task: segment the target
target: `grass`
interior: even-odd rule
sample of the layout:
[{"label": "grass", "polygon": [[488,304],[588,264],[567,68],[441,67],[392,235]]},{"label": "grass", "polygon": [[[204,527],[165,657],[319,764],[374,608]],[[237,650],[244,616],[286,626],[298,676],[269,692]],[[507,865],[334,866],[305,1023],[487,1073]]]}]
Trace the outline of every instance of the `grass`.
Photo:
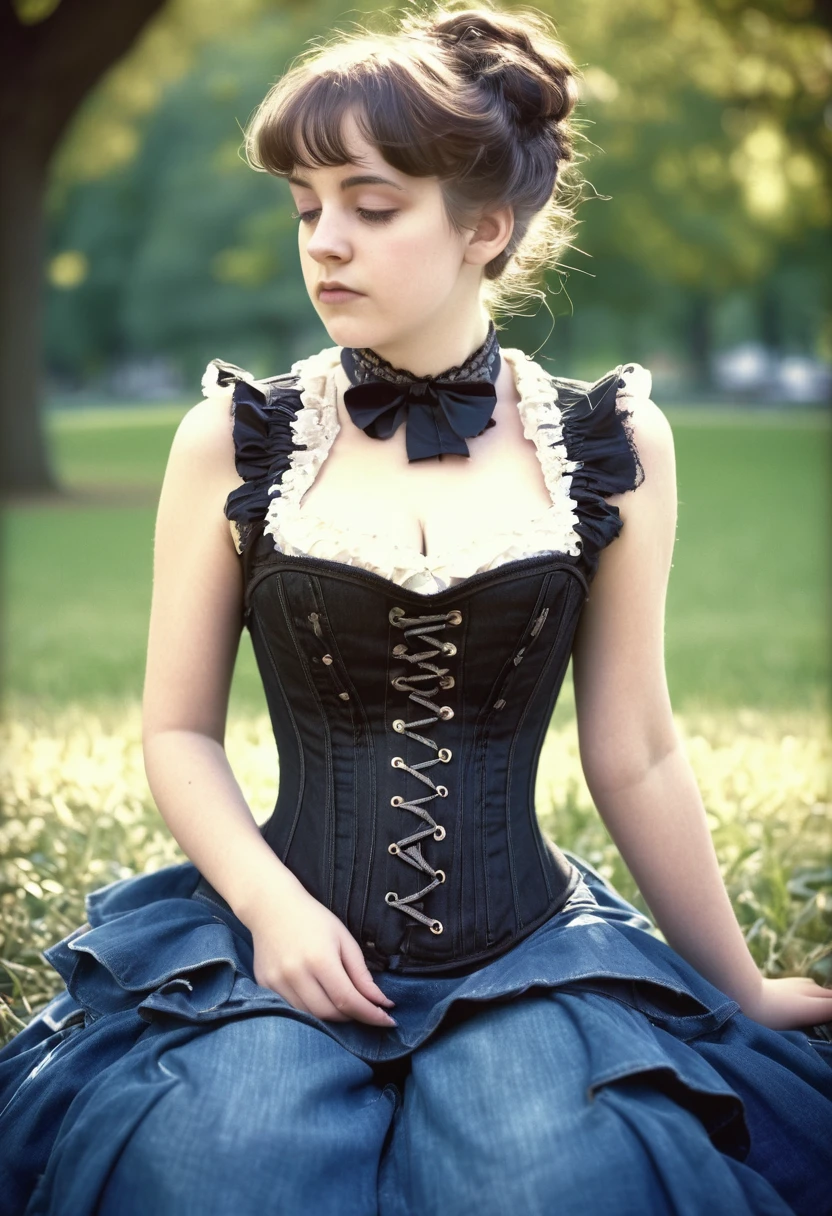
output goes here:
[{"label": "grass", "polygon": [[[0,897],[4,923],[0,966],[0,1042],[11,1038],[35,1011],[62,988],[62,981],[38,953],[85,922],[84,893],[109,882],[185,859],[154,807],[143,772],[138,706],[101,715],[77,708],[6,724],[0,787],[8,814],[0,829]],[[747,710],[676,718],[701,790],[726,885],[754,958],[766,975],[809,974],[819,983],[832,983],[832,855],[830,851],[830,742],[822,721],[806,713],[776,716]],[[587,858],[644,912],[645,905],[592,803],[582,774],[574,720],[547,735],[537,776],[536,802],[543,830],[561,844]],[[265,821],[273,805],[277,775],[274,745],[266,715],[232,720],[227,745],[231,763],[259,823]]]},{"label": "grass", "polygon": [[[830,557],[828,507],[832,468],[830,417],[815,411],[793,409],[756,414],[675,407],[666,411],[675,432],[680,519],[667,605],[667,673],[677,722],[700,785],[725,881],[754,957],[767,975],[808,974],[821,983],[832,983],[832,868],[829,711],[830,655]],[[84,893],[118,878],[184,858],[153,805],[141,767],[139,709],[151,581],[154,510],[171,436],[183,410],[151,408],[53,414],[49,424],[58,466],[70,492],[65,499],[13,504],[3,515],[5,721],[2,787],[6,816],[0,828],[0,1040],[10,1038],[62,984],[39,952],[85,921]],[[566,682],[542,756],[536,791],[542,826],[555,840],[597,864],[638,907],[646,908],[589,798],[580,766],[570,680]],[[230,758],[260,822],[271,812],[277,778],[274,749],[248,639],[244,636],[234,680],[228,742]]]}]

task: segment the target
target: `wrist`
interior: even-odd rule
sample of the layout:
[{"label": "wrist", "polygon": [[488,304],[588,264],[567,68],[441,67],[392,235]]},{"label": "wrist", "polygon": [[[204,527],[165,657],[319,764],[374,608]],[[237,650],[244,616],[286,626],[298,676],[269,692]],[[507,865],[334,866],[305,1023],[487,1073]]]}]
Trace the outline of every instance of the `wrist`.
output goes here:
[{"label": "wrist", "polygon": [[227,902],[236,916],[249,928],[268,909],[268,914],[274,916],[275,905],[285,900],[296,900],[306,889],[264,841],[258,832],[255,838],[235,854],[228,864],[221,887],[216,882],[212,883]]},{"label": "wrist", "polygon": [[750,1009],[758,1007],[763,995],[764,983],[764,977],[754,963],[753,968],[749,967],[745,970],[741,979],[720,985],[722,991],[739,1004],[742,1011],[747,1014]]}]

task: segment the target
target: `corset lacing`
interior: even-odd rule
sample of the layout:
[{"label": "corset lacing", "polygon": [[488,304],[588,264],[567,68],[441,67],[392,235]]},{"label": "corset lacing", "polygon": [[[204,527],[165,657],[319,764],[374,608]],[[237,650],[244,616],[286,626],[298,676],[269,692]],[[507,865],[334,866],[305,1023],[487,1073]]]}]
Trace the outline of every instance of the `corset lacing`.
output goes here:
[{"label": "corset lacing", "polygon": [[[408,723],[398,718],[392,724],[395,731],[419,742],[436,752],[436,756],[410,766],[399,756],[392,757],[391,765],[409,772],[433,791],[422,798],[407,800],[397,794],[391,800],[391,805],[413,812],[426,822],[427,827],[388,845],[388,851],[431,877],[432,881],[420,891],[400,899],[396,892],[388,891],[385,896],[386,903],[426,925],[437,935],[443,932],[442,922],[408,905],[420,899],[445,880],[444,870],[434,870],[422,855],[420,841],[429,836],[440,842],[446,836],[445,828],[436,822],[424,805],[438,797],[448,797],[447,786],[435,784],[423,770],[440,763],[447,763],[453,757],[450,749],[441,747],[434,739],[415,732],[414,728],[429,726],[440,720],[448,720],[454,716],[451,706],[437,704],[432,699],[442,689],[453,687],[455,682],[447,667],[438,667],[429,660],[442,653],[452,656],[458,651],[453,642],[439,642],[432,636],[450,625],[460,625],[463,616],[458,610],[407,618],[403,609],[394,607],[389,614],[391,624],[403,630],[405,638],[418,637],[432,648],[418,653],[408,653],[407,644],[398,644],[393,649],[394,656],[422,669],[421,673],[394,677],[393,686],[408,693],[411,700],[431,711],[431,715]],[[431,682],[431,687],[423,688],[421,693],[411,686],[418,682]]]}]

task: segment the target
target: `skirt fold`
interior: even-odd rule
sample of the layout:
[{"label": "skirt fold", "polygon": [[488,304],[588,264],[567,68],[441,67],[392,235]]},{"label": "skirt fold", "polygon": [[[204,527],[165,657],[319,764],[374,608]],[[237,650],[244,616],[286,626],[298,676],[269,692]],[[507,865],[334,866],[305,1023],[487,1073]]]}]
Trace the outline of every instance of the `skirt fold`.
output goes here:
[{"label": "skirt fold", "polygon": [[[832,1044],[798,1030],[773,1031],[753,1021],[658,936],[653,924],[581,858],[568,854],[583,876],[565,907],[512,949],[483,966],[452,977],[375,972],[378,986],[395,1001],[396,1028],[320,1020],[255,982],[252,935],[230,910],[197,891],[201,876],[189,861],[108,885],[86,897],[87,922],[43,953],[66,986],[0,1053],[0,1216],[94,1216],[104,1181],[137,1132],[178,1100],[159,1060],[178,1048],[198,1056],[232,1042],[245,1051],[265,1029],[279,1052],[300,1037],[316,1061],[331,1053],[379,1078],[379,1115],[396,1094],[395,1110],[372,1124],[380,1135],[379,1216],[422,1216],[418,1196],[437,1184],[413,1165],[431,1140],[430,1120],[419,1123],[415,1081],[433,1061],[440,1078],[468,1042],[475,1046],[456,1080],[463,1099],[494,1062],[495,1086],[511,1062],[505,1043],[517,1042],[516,1100],[506,1095],[502,1139],[524,1120],[524,1105],[538,1080],[530,1035],[550,1060],[550,1085],[535,1096],[543,1121],[552,1117],[560,1077],[572,1076],[578,1107],[596,1139],[577,1129],[577,1166],[589,1177],[611,1147],[640,1142],[628,1185],[643,1189],[631,1212],[718,1216],[832,1216]],[[458,1190],[461,1211],[487,1216],[489,1184],[472,1187],[446,1177],[446,1216]],[[256,1073],[224,1074],[225,1090],[214,1086],[197,1100],[222,1104],[224,1092],[245,1111],[245,1086],[260,1084]],[[621,1216],[630,1208],[582,1206],[578,1183],[543,1210]],[[489,1117],[485,1090],[481,1108],[459,1113],[485,1136]],[[687,1193],[699,1173],[714,1199],[699,1206]],[[648,1144],[639,1132],[641,1114],[655,1129]],[[323,1099],[317,1118],[341,1118]],[[530,1156],[527,1183],[533,1193],[536,1157]],[[364,1216],[365,1209],[345,1204],[343,1216]],[[573,1038],[581,1044],[576,1063],[566,1049]],[[505,1031],[485,1033],[505,1016]],[[523,1185],[507,1208],[522,1202]],[[293,1213],[291,1195],[280,1210]]]}]

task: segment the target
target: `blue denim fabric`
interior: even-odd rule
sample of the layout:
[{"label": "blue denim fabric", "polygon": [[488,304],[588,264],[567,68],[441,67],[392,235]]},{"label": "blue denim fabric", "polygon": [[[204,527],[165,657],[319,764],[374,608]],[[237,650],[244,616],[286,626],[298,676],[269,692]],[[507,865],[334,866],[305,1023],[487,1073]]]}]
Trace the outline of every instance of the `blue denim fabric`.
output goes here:
[{"label": "blue denim fabric", "polygon": [[656,936],[652,925],[584,860],[569,854],[583,876],[566,907],[507,953],[461,974],[424,977],[381,972],[376,981],[396,1002],[397,1029],[320,1021],[253,981],[251,935],[227,907],[193,895],[200,875],[190,863],[113,884],[88,896],[88,923],[45,952],[68,985],[0,1054],[0,1213],[5,1216],[243,1215],[268,1212],[322,1216],[501,1216],[515,1209],[537,1216],[649,1216],[653,1213],[683,1216],[828,1216],[832,1211],[832,1044],[799,1031],[772,1031],[755,1022]]}]

